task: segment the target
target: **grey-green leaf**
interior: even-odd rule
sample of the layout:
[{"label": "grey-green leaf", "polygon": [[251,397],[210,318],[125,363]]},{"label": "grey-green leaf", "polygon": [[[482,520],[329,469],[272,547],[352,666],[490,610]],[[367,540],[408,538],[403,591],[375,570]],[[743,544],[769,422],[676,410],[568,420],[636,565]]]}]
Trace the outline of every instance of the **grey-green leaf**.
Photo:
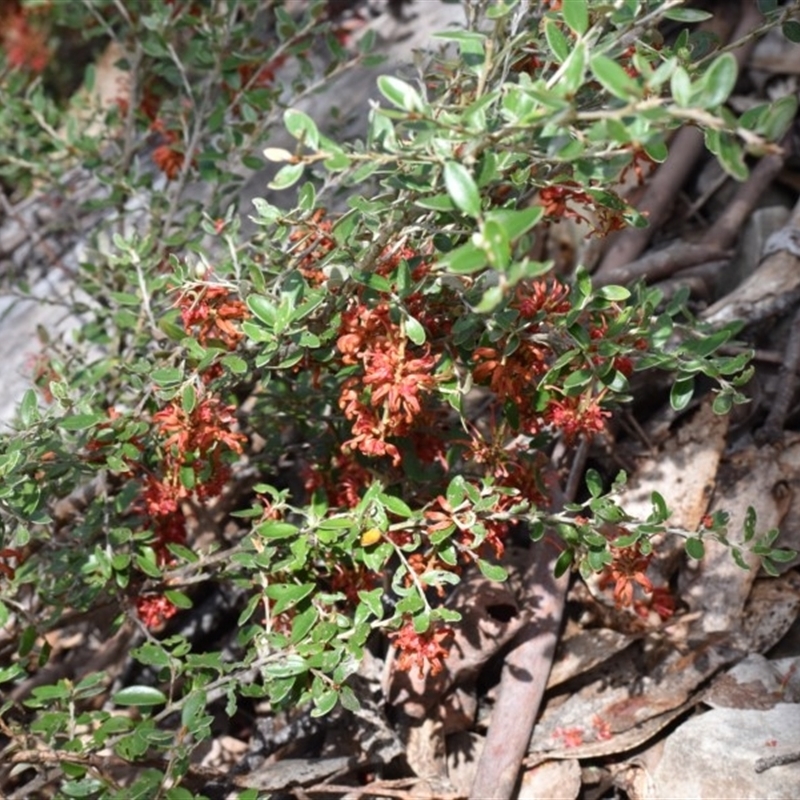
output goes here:
[{"label": "grey-green leaf", "polygon": [[463,212],[475,218],[479,216],[481,207],[480,196],[477,186],[468,169],[458,162],[449,161],[444,165],[443,174],[446,190],[457,207]]}]

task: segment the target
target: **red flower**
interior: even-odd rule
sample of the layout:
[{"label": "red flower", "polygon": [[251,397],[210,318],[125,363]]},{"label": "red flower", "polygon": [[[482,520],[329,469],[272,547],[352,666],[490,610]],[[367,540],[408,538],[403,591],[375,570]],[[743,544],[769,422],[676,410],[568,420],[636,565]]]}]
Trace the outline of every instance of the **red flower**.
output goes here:
[{"label": "red flower", "polygon": [[415,631],[413,624],[409,622],[398,631],[390,634],[395,645],[400,651],[396,662],[397,668],[403,671],[408,671],[416,665],[420,679],[424,676],[424,667],[429,666],[429,675],[436,675],[444,669],[443,660],[449,655],[449,648],[443,644],[453,636],[453,630],[446,626],[431,629],[421,634]]},{"label": "red flower", "polygon": [[154,150],[151,157],[156,166],[163,172],[169,180],[174,180],[177,176],[183,166],[184,160],[184,155],[167,144],[162,144]]},{"label": "red flower", "polygon": [[597,398],[587,398],[583,396],[577,397],[568,397],[561,400],[551,400],[545,413],[545,422],[562,431],[567,442],[572,442],[581,433],[589,435],[603,432],[605,428],[605,418],[610,417],[610,412],[602,409]]},{"label": "red flower", "polygon": [[0,25],[2,29],[0,36],[0,43],[5,52],[8,65],[14,69],[27,69],[34,73],[41,73],[47,65],[50,58],[50,53],[48,49],[44,32],[31,27],[28,18],[29,10],[20,7],[18,3],[12,2],[10,14],[7,9],[0,13]]},{"label": "red flower", "polygon": [[599,580],[599,585],[602,590],[613,583],[613,595],[615,603],[618,608],[629,607],[633,605],[635,586],[639,586],[645,593],[649,594],[653,592],[653,586],[646,573],[652,558],[652,554],[645,555],[641,553],[639,542],[629,547],[611,549],[614,560],[602,573]]},{"label": "red flower", "polygon": [[136,603],[137,612],[140,618],[147,627],[151,629],[160,627],[169,619],[177,613],[178,609],[166,597],[152,595],[137,598]]}]

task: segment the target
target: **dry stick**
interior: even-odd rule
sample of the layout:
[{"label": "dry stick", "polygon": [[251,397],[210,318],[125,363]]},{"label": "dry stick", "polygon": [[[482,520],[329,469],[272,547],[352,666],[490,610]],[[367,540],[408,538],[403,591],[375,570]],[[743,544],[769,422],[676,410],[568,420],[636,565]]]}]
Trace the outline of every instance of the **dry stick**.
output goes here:
[{"label": "dry stick", "polygon": [[756,442],[761,443],[774,443],[782,439],[784,423],[792,401],[797,384],[797,371],[800,366],[800,307],[795,313],[790,331],[783,362],[779,372],[778,387],[766,420],[762,428],[756,434]]},{"label": "dry stick", "polygon": [[554,564],[560,550],[545,538],[535,544],[534,560],[527,574],[529,600],[536,610],[515,640],[516,644],[506,658],[501,679],[499,694],[470,794],[476,800],[506,800],[511,797],[516,784],[521,764],[527,751],[555,653],[569,578],[569,571],[559,578],[554,578]]},{"label": "dry stick", "polygon": [[763,157],[752,171],[747,181],[740,186],[726,209],[697,244],[679,242],[669,247],[647,253],[641,258],[595,275],[593,284],[600,286],[611,284],[626,284],[641,278],[651,282],[667,278],[675,273],[691,267],[731,256],[727,249],[733,245],[745,222],[763,193],[782,169],[786,159],[786,151]]},{"label": "dry stick", "polygon": [[787,155],[785,150],[762,158],[752,171],[747,181],[740,185],[733,198],[725,210],[703,236],[701,246],[723,250],[733,246],[745,223],[764,192],[783,168]]},{"label": "dry stick", "polygon": [[[503,667],[498,696],[470,794],[472,800],[506,800],[512,796],[521,766],[527,751],[554,657],[563,614],[569,579],[569,571],[556,579],[554,572],[555,562],[563,549],[547,536],[534,544],[531,563],[525,574],[523,600],[533,612],[515,639]],[[557,485],[551,487],[554,508],[561,508],[567,500]],[[578,449],[572,469],[573,473],[582,470],[587,448]]]},{"label": "dry stick", "polygon": [[[610,239],[606,253],[594,275],[598,278],[606,273],[620,268],[637,258],[646,248],[655,231],[668,215],[672,200],[691,173],[704,148],[703,132],[693,127],[684,127],[674,136],[668,160],[657,170],[638,209],[649,218],[649,224],[646,228],[629,229]],[[745,0],[742,4],[742,17],[732,37],[734,41],[745,36],[759,26],[762,18],[753,0]],[[734,53],[741,70],[755,43],[751,38],[747,44]]]},{"label": "dry stick", "polygon": [[680,271],[701,264],[730,257],[731,253],[714,245],[678,242],[666,248],[649,252],[641,258],[594,276],[592,284],[598,287],[613,284],[626,284],[641,278],[651,282],[667,278]]},{"label": "dry stick", "polygon": [[[779,374],[778,388],[769,413],[763,427],[757,434],[757,441],[765,443],[779,441],[782,437],[782,430],[796,389],[798,378],[797,372],[800,367],[800,307],[795,313],[791,327],[783,361]],[[800,228],[800,201],[798,201],[787,224],[789,228]]]}]

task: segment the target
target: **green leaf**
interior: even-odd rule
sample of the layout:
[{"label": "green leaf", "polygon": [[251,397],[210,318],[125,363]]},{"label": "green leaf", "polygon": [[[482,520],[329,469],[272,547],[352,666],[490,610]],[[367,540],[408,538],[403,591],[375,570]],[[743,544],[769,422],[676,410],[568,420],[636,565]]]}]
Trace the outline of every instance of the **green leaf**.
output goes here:
[{"label": "green leaf", "polygon": [[530,207],[518,210],[508,209],[496,209],[489,211],[486,215],[486,221],[496,222],[502,226],[510,240],[516,240],[536,225],[541,219],[544,213],[543,206],[531,206]]},{"label": "green leaf", "polygon": [[723,53],[714,60],[702,77],[699,83],[699,90],[692,97],[693,102],[704,108],[714,108],[725,102],[730,95],[736,83],[738,72],[738,67],[736,59],[731,53]]},{"label": "green leaf", "polygon": [[783,35],[790,41],[794,43],[800,43],[800,22],[791,19],[785,21],[782,26]]},{"label": "green leaf", "polygon": [[663,14],[664,18],[680,22],[692,23],[699,22],[712,18],[713,15],[711,13],[696,9],[676,8],[669,9]]},{"label": "green leaf", "polygon": [[718,394],[715,398],[712,404],[712,412],[721,416],[727,414],[731,410],[733,403],[733,398],[730,394],[727,393],[723,394]]},{"label": "green leaf", "polygon": [[743,526],[744,542],[749,542],[754,538],[756,530],[755,525],[756,527],[757,515],[754,506],[748,506],[746,512]]},{"label": "green leaf", "polygon": [[377,79],[378,89],[389,102],[401,109],[412,112],[418,112],[424,110],[424,104],[422,99],[418,92],[409,84],[393,76],[383,75]]},{"label": "green leaf", "polygon": [[692,99],[692,86],[690,77],[687,71],[683,67],[678,66],[673,73],[670,82],[670,87],[672,96],[678,106],[685,108],[691,105]]},{"label": "green leaf", "polygon": [[704,543],[700,538],[694,537],[689,537],[685,543],[685,550],[690,557],[696,560],[701,560],[704,556],[705,552]]},{"label": "green leaf", "polygon": [[597,470],[593,468],[588,468],[585,478],[587,487],[592,497],[595,498],[599,497],[603,491],[603,483],[602,478]]},{"label": "green leaf", "polygon": [[246,304],[249,309],[256,317],[270,328],[274,327],[277,317],[277,308],[273,301],[261,295],[251,295],[246,299]]},{"label": "green leaf", "polygon": [[158,386],[170,386],[182,382],[184,377],[182,369],[166,367],[154,370],[151,374],[152,379]]},{"label": "green leaf", "polygon": [[124,688],[112,696],[112,700],[116,705],[142,707],[149,707],[166,703],[168,699],[166,695],[161,691],[153,687],[144,685],[135,685]]},{"label": "green leaf", "polygon": [[319,132],[313,119],[303,112],[295,109],[289,108],[284,113],[284,123],[288,132],[296,139],[301,141],[313,150],[317,150],[319,146]]},{"label": "green leaf", "polygon": [[88,413],[68,416],[60,420],[58,424],[63,430],[75,431],[87,429],[99,423],[108,419],[106,415],[98,413],[92,414]]},{"label": "green leaf", "polygon": [[165,590],[164,595],[173,605],[180,609],[189,609],[193,607],[193,604],[190,598],[182,592],[175,590]]},{"label": "green leaf", "polygon": [[557,579],[567,572],[572,564],[574,559],[574,550],[567,548],[559,555],[554,568],[554,574]]},{"label": "green leaf", "polygon": [[694,377],[691,376],[678,379],[672,387],[670,394],[670,403],[672,408],[679,411],[685,408],[691,400],[694,393]]},{"label": "green leaf", "polygon": [[181,395],[181,404],[183,409],[187,414],[191,414],[195,408],[197,398],[195,389],[193,385],[190,383],[184,386]]},{"label": "green leaf", "polygon": [[282,167],[277,173],[273,179],[267,186],[274,190],[282,190],[291,187],[301,178],[305,168],[305,164],[299,163],[297,164],[288,164]]},{"label": "green leaf", "polygon": [[312,593],[316,588],[316,583],[306,583],[304,584],[271,584],[266,588],[265,593],[269,598],[276,601],[272,610],[274,614],[279,614],[292,607]]},{"label": "green leaf", "polygon": [[621,302],[630,298],[631,293],[627,288],[616,285],[607,285],[597,290],[596,294],[600,297],[615,302]]},{"label": "green leaf", "polygon": [[390,513],[403,518],[410,518],[414,516],[414,513],[407,503],[398,497],[391,495],[380,493],[378,499]]},{"label": "green leaf", "polygon": [[558,23],[549,18],[545,20],[545,37],[550,48],[559,64],[563,63],[568,58],[570,51],[570,46]]},{"label": "green leaf", "polygon": [[[567,96],[574,95],[583,84],[585,79],[586,59],[587,48],[585,42],[581,41],[574,46],[564,66],[561,79],[556,86]],[[581,142],[573,139],[569,145],[574,148],[582,148]],[[566,153],[562,153],[562,158],[566,158]],[[577,150],[578,155],[583,150]]]},{"label": "green leaf", "polygon": [[490,266],[504,273],[508,268],[511,260],[511,248],[509,238],[502,225],[492,220],[486,220],[481,227],[481,237],[483,244],[483,248],[487,254]]},{"label": "green leaf", "polygon": [[255,527],[256,532],[261,536],[268,539],[280,539],[292,537],[299,534],[299,530],[296,526],[289,523],[269,520]]},{"label": "green leaf", "polygon": [[404,327],[406,335],[415,345],[420,346],[426,341],[426,333],[424,328],[420,322],[413,317],[407,316],[404,321]]},{"label": "green leaf", "polygon": [[333,689],[327,689],[319,696],[314,698],[314,708],[311,712],[312,717],[322,716],[330,712],[337,704],[339,697],[338,693]]},{"label": "green leaf", "polygon": [[483,576],[491,581],[501,582],[506,580],[508,576],[507,570],[501,566],[487,561],[483,559],[478,559],[478,566]]},{"label": "green leaf", "polygon": [[39,420],[39,412],[37,395],[34,389],[27,389],[24,394],[20,407],[20,420],[24,428],[29,427]]},{"label": "green leaf", "polygon": [[562,14],[565,22],[571,30],[580,36],[588,29],[589,19],[587,4],[586,0],[565,0],[562,6]]},{"label": "green leaf", "polygon": [[764,136],[773,141],[779,141],[787,131],[797,115],[798,100],[795,94],[790,94],[778,100],[770,105],[759,127]]},{"label": "green leaf", "polygon": [[669,513],[665,500],[661,494],[654,490],[651,494],[651,502],[653,506],[653,514],[660,520],[667,520]]},{"label": "green leaf", "polygon": [[463,212],[476,219],[480,215],[481,203],[479,190],[470,172],[461,163],[450,161],[444,164],[443,175],[445,186],[449,195],[457,207]]},{"label": "green leaf", "polygon": [[459,247],[451,251],[440,258],[438,264],[449,272],[456,274],[468,274],[476,272],[483,269],[487,266],[488,260],[486,253],[483,249],[470,242]]},{"label": "green leaf", "polygon": [[615,96],[626,101],[640,98],[642,94],[642,88],[624,69],[619,63],[605,56],[598,54],[591,59],[590,66],[593,74],[605,89]]}]

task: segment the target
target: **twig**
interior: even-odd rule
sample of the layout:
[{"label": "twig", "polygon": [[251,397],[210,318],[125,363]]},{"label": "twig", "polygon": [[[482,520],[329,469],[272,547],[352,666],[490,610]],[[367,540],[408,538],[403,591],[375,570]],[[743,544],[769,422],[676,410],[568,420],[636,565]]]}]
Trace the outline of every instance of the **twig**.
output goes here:
[{"label": "twig", "polygon": [[[544,538],[535,544],[531,565],[526,572],[523,600],[533,613],[516,637],[504,664],[497,701],[470,794],[472,800],[506,800],[511,797],[517,781],[519,771],[526,754],[554,658],[569,581],[569,571],[556,578],[554,572],[555,563],[562,550],[560,543],[555,545],[551,539]],[[566,501],[559,487],[550,485],[554,508],[561,508]],[[579,471],[579,462],[585,459],[585,453],[579,448],[572,471]]]},{"label": "twig", "polygon": [[744,224],[765,191],[782,169],[786,159],[786,151],[763,158],[752,171],[747,181],[740,186],[728,206],[702,238],[702,245],[723,250],[732,246],[740,233]]},{"label": "twig", "polygon": [[756,759],[755,768],[756,773],[761,773],[776,766],[780,766],[800,761],[800,751],[797,751],[789,753]]},{"label": "twig", "polygon": [[649,283],[670,277],[675,273],[703,263],[730,257],[730,253],[720,248],[715,244],[696,244],[679,241],[666,248],[649,252],[641,258],[594,276],[593,283],[597,287],[612,284],[626,284],[641,278]]},{"label": "twig", "polygon": [[766,420],[763,426],[756,434],[756,440],[758,444],[775,443],[781,439],[785,420],[797,387],[797,371],[800,366],[800,307],[795,313],[790,330],[784,358],[779,372],[778,387]]}]

